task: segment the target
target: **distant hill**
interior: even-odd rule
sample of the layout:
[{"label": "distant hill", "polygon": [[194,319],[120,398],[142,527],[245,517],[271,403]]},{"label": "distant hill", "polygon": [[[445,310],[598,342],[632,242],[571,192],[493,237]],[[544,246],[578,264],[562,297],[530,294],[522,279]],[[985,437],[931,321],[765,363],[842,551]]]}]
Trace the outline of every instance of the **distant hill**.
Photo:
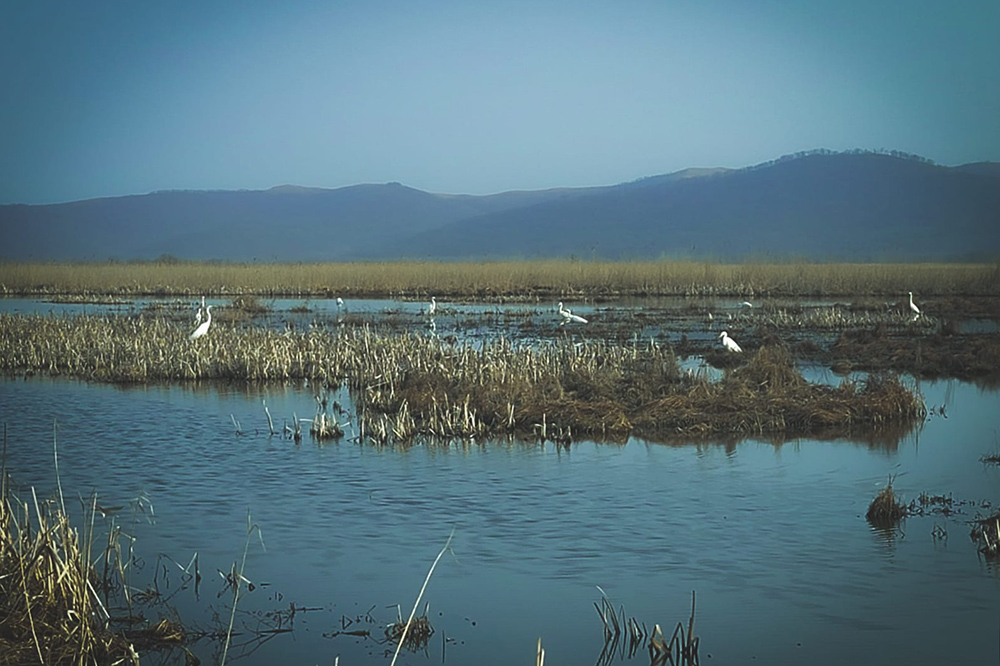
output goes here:
[{"label": "distant hill", "polygon": [[584,195],[545,202],[458,221],[385,247],[385,256],[442,257],[447,258],[579,256],[617,259],[671,257],[733,259],[770,257],[851,260],[994,260],[1000,253],[1000,174],[978,166],[947,168],[919,160],[880,154],[812,154],[748,169],[708,172],[696,177],[659,176]]},{"label": "distant hill", "polygon": [[865,153],[822,153],[784,158],[746,169],[690,169],[610,186],[499,193],[487,196],[431,194],[396,183],[328,189],[283,185],[264,191],[174,191],[46,205],[0,205],[0,259],[55,260],[153,259],[167,254],[182,259],[305,261],[407,258],[440,259],[556,257],[633,258],[674,257],[736,259],[751,257],[875,260],[995,259],[1000,252],[1000,165],[991,162],[944,168],[912,156]]}]

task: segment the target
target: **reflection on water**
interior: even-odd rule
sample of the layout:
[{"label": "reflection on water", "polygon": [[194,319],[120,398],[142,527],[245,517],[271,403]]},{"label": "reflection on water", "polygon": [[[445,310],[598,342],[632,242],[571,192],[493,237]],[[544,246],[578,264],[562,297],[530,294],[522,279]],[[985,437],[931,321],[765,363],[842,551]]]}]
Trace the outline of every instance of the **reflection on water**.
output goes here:
[{"label": "reflection on water", "polygon": [[[946,405],[946,415],[931,415],[920,431],[892,446],[841,441],[743,442],[660,445],[630,439],[624,446],[583,442],[566,448],[518,442],[469,443],[391,450],[340,442],[320,445],[268,436],[264,399],[277,426],[315,410],[312,386],[113,386],[35,379],[0,381],[0,417],[8,426],[7,465],[17,486],[53,493],[52,434],[56,422],[62,487],[68,499],[97,491],[108,505],[123,505],[143,493],[154,504],[157,521],[134,526],[148,574],[160,553],[186,564],[197,551],[204,580],[201,601],[186,591],[174,598],[184,619],[208,626],[212,610],[226,615],[216,569],[228,571],[245,546],[247,509],[261,528],[266,550],[251,542],[246,576],[261,585],[241,601],[243,611],[287,609],[289,603],[323,609],[297,616],[295,637],[278,637],[238,663],[250,664],[368,662],[387,648],[358,637],[323,638],[372,608],[374,636],[396,617],[395,603],[408,612],[433,559],[454,528],[453,552],[444,556],[425,594],[436,633],[425,654],[407,655],[406,664],[439,663],[444,635],[448,663],[530,664],[539,635],[552,663],[592,663],[601,652],[604,632],[593,608],[601,589],[639,621],[671,627],[689,614],[691,589],[698,592],[696,627],[703,659],[722,664],[879,663],[953,663],[958,645],[966,663],[995,663],[1000,619],[1000,575],[977,557],[964,516],[913,518],[888,535],[870,529],[863,517],[867,504],[892,472],[896,489],[907,501],[924,492],[964,499],[1000,499],[1000,468],[982,466],[978,456],[997,448],[998,394],[955,381],[919,384],[928,406]],[[932,539],[934,524],[946,527],[948,539]],[[194,648],[210,664],[211,645]]]}]

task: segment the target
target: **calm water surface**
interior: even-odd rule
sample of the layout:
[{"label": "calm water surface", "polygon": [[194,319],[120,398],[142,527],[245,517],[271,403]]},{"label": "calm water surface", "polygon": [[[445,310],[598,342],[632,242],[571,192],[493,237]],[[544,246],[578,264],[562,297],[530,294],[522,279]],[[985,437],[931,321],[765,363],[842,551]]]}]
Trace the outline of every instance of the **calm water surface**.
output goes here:
[{"label": "calm water surface", "polygon": [[[7,464],[22,491],[33,485],[43,497],[56,490],[51,447],[56,422],[62,488],[68,499],[98,491],[103,506],[123,504],[142,493],[153,503],[156,519],[134,527],[145,568],[135,576],[136,586],[147,585],[159,553],[186,564],[197,551],[204,580],[199,599],[188,589],[171,599],[185,621],[211,628],[213,610],[229,618],[217,569],[228,571],[245,549],[247,509],[264,536],[251,542],[245,575],[260,586],[240,601],[241,610],[267,612],[295,605],[321,609],[297,615],[294,635],[278,636],[236,664],[332,664],[387,663],[384,645],[350,636],[324,637],[370,609],[376,624],[353,625],[380,635],[400,604],[407,613],[434,557],[454,529],[453,553],[444,556],[425,594],[436,633],[426,652],[406,656],[407,664],[442,663],[441,635],[448,637],[445,664],[531,664],[539,636],[543,638],[547,664],[593,664],[602,650],[602,628],[593,607],[602,590],[641,622],[669,627],[688,617],[691,591],[696,589],[702,664],[997,663],[1000,653],[1000,572],[978,559],[964,516],[909,518],[902,530],[889,535],[872,530],[862,518],[868,503],[892,472],[896,488],[908,501],[922,492],[953,495],[956,500],[1000,500],[1000,470],[979,463],[980,455],[1000,449],[1000,395],[960,382],[921,383],[928,408],[945,404],[947,417],[932,416],[920,432],[894,445],[869,446],[847,441],[668,445],[631,440],[624,445],[579,443],[566,450],[534,444],[497,442],[382,450],[345,441],[323,445],[269,437],[261,400],[265,398],[276,423],[314,413],[311,387],[119,387],[37,378],[0,380],[0,418],[8,427]],[[214,647],[206,644],[194,649],[206,663],[214,663]],[[935,523],[948,530],[946,541],[931,538]],[[244,435],[236,436],[232,417],[240,422]],[[242,612],[236,624],[255,626]]]}]

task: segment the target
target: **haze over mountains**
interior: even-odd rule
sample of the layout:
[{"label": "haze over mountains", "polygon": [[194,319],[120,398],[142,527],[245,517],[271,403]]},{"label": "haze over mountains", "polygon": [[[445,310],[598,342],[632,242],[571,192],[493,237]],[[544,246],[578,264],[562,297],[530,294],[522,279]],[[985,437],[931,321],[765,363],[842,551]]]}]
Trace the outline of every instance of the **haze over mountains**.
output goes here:
[{"label": "haze over mountains", "polygon": [[561,257],[616,259],[682,258],[736,260],[751,258],[835,260],[994,260],[1000,253],[1000,162],[944,167],[914,156],[877,153],[811,151],[745,169],[691,169],[611,186],[504,193],[486,196],[432,194],[394,183],[329,189],[282,186],[263,191],[174,191],[46,205],[0,205],[0,258],[10,260],[59,260],[154,259],[166,254],[183,260],[212,259],[235,261],[333,261],[379,259],[459,259]]}]

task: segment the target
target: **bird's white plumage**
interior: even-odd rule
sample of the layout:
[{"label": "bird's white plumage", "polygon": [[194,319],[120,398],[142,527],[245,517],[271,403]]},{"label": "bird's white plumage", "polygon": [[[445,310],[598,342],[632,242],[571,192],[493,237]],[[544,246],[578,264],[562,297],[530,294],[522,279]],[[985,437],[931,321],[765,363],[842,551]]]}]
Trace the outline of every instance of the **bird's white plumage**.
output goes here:
[{"label": "bird's white plumage", "polygon": [[207,334],[208,331],[211,324],[211,314],[210,310],[212,306],[210,305],[205,308],[206,318],[191,334],[189,339],[194,339],[199,338]]},{"label": "bird's white plumage", "polygon": [[721,339],[724,346],[728,351],[735,352],[739,353],[743,351],[742,349],[736,341],[729,337],[727,331],[722,331],[719,337]]},{"label": "bird's white plumage", "polygon": [[565,308],[562,302],[559,302],[558,307],[558,312],[563,317],[563,321],[561,325],[571,322],[588,323],[588,320],[578,315],[573,314],[569,309]]},{"label": "bird's white plumage", "polygon": [[918,307],[913,300],[913,296],[912,292],[908,292],[909,294],[909,307],[912,312],[917,316],[921,315],[921,311]]},{"label": "bird's white plumage", "polygon": [[436,309],[436,299],[433,295],[427,311],[428,316],[434,316]]}]

